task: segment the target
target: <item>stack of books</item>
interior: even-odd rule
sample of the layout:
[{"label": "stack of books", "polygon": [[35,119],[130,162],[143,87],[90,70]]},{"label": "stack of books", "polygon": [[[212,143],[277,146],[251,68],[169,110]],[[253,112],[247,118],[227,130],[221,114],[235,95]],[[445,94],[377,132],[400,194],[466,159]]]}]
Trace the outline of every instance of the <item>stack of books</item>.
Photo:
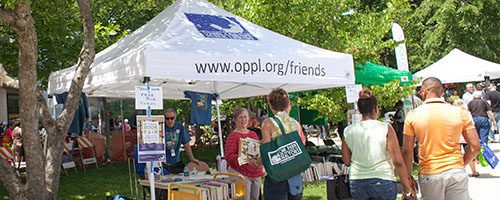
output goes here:
[{"label": "stack of books", "polygon": [[333,176],[334,174],[334,167],[337,163],[329,162],[313,162],[309,168],[301,174],[303,182],[313,182],[317,181],[322,180],[326,177]]},{"label": "stack of books", "polygon": [[[202,199],[203,200],[228,200],[237,198],[236,188],[236,184],[232,181],[228,180],[220,180],[216,179],[218,180],[212,180],[198,184],[196,186],[201,189]],[[184,188],[180,187],[182,188],[178,188],[179,192],[190,194],[194,194],[198,191],[195,191],[189,188]]]}]

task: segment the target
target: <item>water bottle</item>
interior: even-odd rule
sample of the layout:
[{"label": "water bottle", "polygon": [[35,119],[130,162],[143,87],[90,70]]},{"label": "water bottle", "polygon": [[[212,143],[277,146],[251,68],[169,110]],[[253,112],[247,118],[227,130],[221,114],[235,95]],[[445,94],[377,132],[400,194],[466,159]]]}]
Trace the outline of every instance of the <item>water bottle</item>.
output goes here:
[{"label": "water bottle", "polygon": [[227,163],[224,157],[221,157],[220,162],[220,167],[219,171],[222,172],[227,172]]},{"label": "water bottle", "polygon": [[222,156],[218,155],[216,157],[216,164],[217,162],[216,167],[217,171],[220,171],[221,167],[221,157]]},{"label": "water bottle", "polygon": [[188,166],[185,166],[183,171],[183,175],[186,177],[190,176],[189,175],[189,171]]}]

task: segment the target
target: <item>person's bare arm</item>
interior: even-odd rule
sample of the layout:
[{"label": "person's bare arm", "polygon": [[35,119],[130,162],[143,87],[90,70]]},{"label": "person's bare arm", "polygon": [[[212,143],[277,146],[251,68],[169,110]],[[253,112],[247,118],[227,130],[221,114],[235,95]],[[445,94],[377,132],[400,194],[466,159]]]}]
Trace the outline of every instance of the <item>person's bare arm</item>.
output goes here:
[{"label": "person's bare arm", "polygon": [[395,132],[392,126],[388,124],[387,144],[387,148],[390,154],[394,167],[397,172],[404,187],[405,188],[404,193],[411,193],[414,197],[416,196],[416,192],[412,189],[412,185],[410,177],[411,177],[411,173],[408,173],[408,169],[405,164],[405,162],[402,157],[398,140]]},{"label": "person's bare arm", "polygon": [[262,128],[262,139],[261,144],[263,144],[267,143],[271,141],[271,134],[274,127],[274,126],[270,119],[267,119],[263,121]]},{"label": "person's bare arm", "polygon": [[[262,133],[262,137],[261,144],[263,144],[267,143],[271,141],[271,134],[274,127],[274,126],[270,119],[265,119],[262,124],[261,133]],[[259,166],[262,162],[261,156],[259,156],[256,160],[256,164],[259,164]]]},{"label": "person's bare arm", "polygon": [[462,134],[464,138],[468,145],[463,156],[463,160],[465,165],[469,163],[476,157],[480,150],[481,144],[480,146],[480,141],[478,135],[478,134],[475,128],[471,128],[466,130],[462,133]]},{"label": "person's bare arm", "polygon": [[411,176],[413,164],[414,145],[415,137],[413,136],[404,135],[403,142],[403,157],[405,164],[406,165],[408,174]]},{"label": "person's bare arm", "polygon": [[186,151],[188,158],[190,161],[191,162],[195,162],[193,163],[199,164],[200,161],[194,158],[191,147],[189,144],[189,142],[185,144],[184,143],[184,148]]},{"label": "person's bare arm", "polygon": [[492,122],[492,123],[496,128],[496,120],[494,116],[494,113],[490,110],[488,111],[487,112],[487,113]]},{"label": "person's bare arm", "polygon": [[347,145],[345,139],[341,139],[342,143],[341,147],[342,155],[342,159],[344,163],[346,166],[350,166],[351,162],[351,157],[352,153],[348,146]]}]

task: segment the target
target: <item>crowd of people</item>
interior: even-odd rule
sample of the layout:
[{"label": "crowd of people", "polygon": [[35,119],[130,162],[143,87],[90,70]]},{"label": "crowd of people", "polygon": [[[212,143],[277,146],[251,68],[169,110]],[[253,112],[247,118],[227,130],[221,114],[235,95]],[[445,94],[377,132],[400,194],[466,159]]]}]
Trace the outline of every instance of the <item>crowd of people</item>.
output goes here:
[{"label": "crowd of people", "polygon": [[[379,114],[379,110],[376,95],[367,90],[361,91],[358,103],[358,107],[363,117],[361,122],[354,123],[345,129],[342,146],[342,151],[344,163],[350,166],[350,183],[353,199],[396,199],[395,177],[394,170],[399,177],[404,187],[403,195],[408,198],[415,199],[418,188],[423,199],[469,199],[468,186],[468,176],[465,170],[465,165],[469,165],[472,170],[472,177],[480,176],[475,169],[475,157],[479,154],[480,143],[497,142],[493,130],[497,130],[497,122],[500,109],[500,93],[496,91],[496,84],[489,85],[489,91],[483,91],[483,87],[474,87],[471,83],[466,86],[467,90],[460,99],[458,92],[454,91],[450,95],[446,95],[442,84],[439,79],[431,77],[423,80],[419,95],[424,99],[423,104],[407,113],[406,116],[394,116],[392,126],[376,120]],[[417,151],[419,169],[418,184],[412,175],[414,159],[414,151]],[[402,128],[402,148],[399,147],[395,129]],[[397,109],[401,110],[400,105],[396,104]],[[404,123],[400,123],[403,117]]]},{"label": "crowd of people", "polygon": [[16,162],[21,162],[24,155],[23,140],[21,126],[20,121],[16,119],[17,120],[11,120],[11,121],[7,123],[6,121],[1,123],[0,126],[0,136],[1,140],[0,142],[0,146],[10,148],[13,150],[15,163]]},{"label": "crowd of people", "polygon": [[[423,104],[405,115],[400,103],[396,104],[397,111],[393,118],[394,124],[377,121],[380,113],[376,95],[366,89],[361,91],[357,104],[363,120],[354,123],[345,128],[342,139],[342,155],[344,164],[350,167],[350,188],[353,199],[396,199],[397,193],[396,181],[399,179],[403,185],[403,195],[410,199],[416,199],[416,194],[420,191],[423,199],[468,199],[468,176],[463,166],[470,164],[474,176],[480,176],[475,170],[474,158],[479,154],[480,142],[487,143],[491,122],[494,126],[500,117],[495,118],[496,106],[500,106],[500,93],[496,92],[496,87],[491,84],[488,92],[477,90],[467,84],[467,92],[460,98],[456,92],[446,97],[444,89],[438,78],[428,78],[423,81],[419,94],[424,100]],[[290,116],[290,100],[287,92],[282,89],[276,89],[267,95],[269,107],[275,117],[264,119],[260,127],[246,108],[236,108],[233,113],[234,130],[226,138],[225,153],[229,172],[241,174],[246,178],[246,199],[260,199],[262,184],[264,199],[302,199],[303,188],[300,173],[282,182],[272,182],[263,169],[262,159],[258,157],[249,159],[247,163],[239,165],[238,150],[241,139],[250,138],[263,144],[273,141],[282,134],[276,120],[283,124],[286,133],[298,131],[301,139],[305,144],[305,137],[300,124]],[[189,161],[196,164],[202,162],[195,158],[188,143],[191,139],[180,122],[176,122],[177,115],[174,109],[166,109],[165,114],[165,138],[167,146],[167,157],[166,168],[171,172],[180,172],[184,166],[181,162],[179,155],[180,144],[184,145]],[[418,162],[419,168],[418,184],[412,175],[414,161]],[[414,151],[418,152],[418,160],[414,160]]]},{"label": "crowd of people", "polygon": [[[353,199],[395,199],[397,195],[396,181],[398,176],[404,188],[403,195],[415,198],[418,190],[417,183],[412,177],[415,144],[417,144],[419,171],[418,183],[423,199],[468,199],[468,180],[464,165],[470,164],[473,178],[479,176],[475,168],[475,158],[479,151],[480,143],[497,142],[491,126],[496,127],[500,116],[500,95],[494,84],[488,86],[489,92],[470,84],[466,85],[467,91],[460,97],[455,91],[445,99],[445,93],[439,78],[427,78],[422,83],[420,95],[424,100],[423,104],[404,115],[401,101],[396,104],[397,111],[393,117],[393,124],[377,121],[380,113],[376,95],[366,88],[360,92],[357,105],[363,119],[345,128],[342,139],[342,155],[344,164],[350,167],[350,186]],[[225,153],[229,172],[241,174],[246,177],[246,199],[260,199],[262,182],[264,199],[302,199],[302,179],[299,173],[283,182],[274,182],[267,177],[260,157],[252,158],[245,164],[240,165],[238,161],[238,149],[241,138],[251,138],[263,144],[270,142],[282,135],[277,120],[282,124],[286,134],[297,130],[304,145],[306,140],[301,125],[289,115],[291,105],[288,93],[282,89],[276,89],[267,95],[269,107],[274,117],[263,119],[261,127],[258,118],[250,116],[250,112],[244,108],[236,108],[233,113],[234,130],[226,138]],[[198,166],[206,164],[195,158],[189,144],[191,139],[181,122],[176,121],[177,115],[175,109],[169,108],[164,111],[165,126],[166,161],[163,167],[171,173],[181,173],[185,166],[180,160],[180,149],[182,144],[190,162]],[[19,121],[14,120],[8,123],[0,123],[1,146],[12,148],[15,154],[15,161],[20,161],[23,154],[22,135]],[[113,122],[113,128],[130,130],[131,126],[126,118],[123,122],[120,115]],[[459,146],[463,145],[463,152]]]}]

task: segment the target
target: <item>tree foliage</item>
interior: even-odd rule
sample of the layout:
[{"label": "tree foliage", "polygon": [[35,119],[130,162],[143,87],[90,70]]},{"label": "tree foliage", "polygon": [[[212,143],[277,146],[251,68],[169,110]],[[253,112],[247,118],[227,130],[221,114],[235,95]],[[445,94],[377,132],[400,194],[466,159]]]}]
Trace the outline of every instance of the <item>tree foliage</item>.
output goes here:
[{"label": "tree foliage", "polygon": [[[394,108],[395,103],[404,98],[406,98],[410,96],[415,89],[415,87],[413,86],[400,86],[400,81],[398,80],[394,80],[381,86],[377,85],[372,85],[368,87],[373,93],[377,98],[378,102],[378,104],[382,109],[387,111],[394,110],[395,110],[395,106]],[[417,84],[416,80],[414,83]]]},{"label": "tree foliage", "polygon": [[[473,0],[469,1],[455,0],[428,1],[386,0],[369,1],[347,0],[333,1],[327,0],[307,1],[291,0],[212,0],[215,4],[256,24],[300,41],[334,51],[349,53],[354,55],[356,63],[371,61],[395,67],[393,48],[396,44],[391,38],[390,30],[391,22],[398,22],[405,31],[411,72],[415,72],[436,61],[454,48],[460,48],[466,52],[495,62],[499,61],[499,46],[500,35],[496,33],[500,27],[496,21],[500,16],[497,0]],[[81,25],[76,4],[65,1],[57,0],[53,1],[34,1],[32,7],[39,40],[38,77],[44,84],[50,72],[67,67],[75,63],[73,58],[79,53],[79,45],[82,41]],[[93,5],[95,21],[96,50],[99,51],[109,46],[144,24],[173,2],[171,1],[147,0],[138,2],[132,0],[116,1],[94,0]],[[0,25],[0,55],[1,61],[9,74],[16,76],[17,48],[13,31]],[[239,100],[224,102],[228,104],[222,107],[223,112],[231,107],[242,106],[245,101]],[[0,5],[1,7],[11,7],[22,0],[9,0]],[[328,98],[341,98],[341,96],[328,96]]]}]

